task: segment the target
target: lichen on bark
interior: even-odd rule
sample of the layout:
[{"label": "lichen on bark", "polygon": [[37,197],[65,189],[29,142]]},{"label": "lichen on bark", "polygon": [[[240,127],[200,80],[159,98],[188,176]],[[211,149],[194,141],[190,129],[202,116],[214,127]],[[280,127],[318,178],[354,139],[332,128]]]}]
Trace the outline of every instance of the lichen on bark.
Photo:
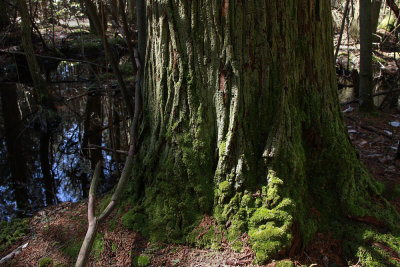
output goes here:
[{"label": "lichen on bark", "polygon": [[[134,172],[135,180],[130,191],[137,211],[147,217],[147,231],[151,239],[178,242],[189,240],[204,244],[202,237],[186,239],[206,213],[216,219],[218,231],[223,231],[228,241],[235,243],[240,233],[247,232],[258,262],[266,262],[277,254],[297,250],[295,239],[301,239],[305,245],[316,233],[337,218],[361,217],[368,214],[380,220],[389,216],[388,228],[395,229],[399,215],[385,203],[386,209],[377,209],[368,198],[380,195],[379,185],[373,182],[361,164],[347,136],[338,104],[333,59],[330,5],[329,0],[309,1],[304,0],[290,1],[204,1],[152,0],[147,2],[148,30],[145,76],[143,140]],[[358,203],[366,204],[359,208]]]}]

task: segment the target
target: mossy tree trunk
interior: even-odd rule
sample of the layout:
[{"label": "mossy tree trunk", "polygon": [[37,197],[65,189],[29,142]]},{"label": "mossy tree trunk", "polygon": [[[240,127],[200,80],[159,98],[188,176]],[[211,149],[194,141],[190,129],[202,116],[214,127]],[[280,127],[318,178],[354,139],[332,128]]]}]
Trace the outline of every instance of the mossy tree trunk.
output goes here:
[{"label": "mossy tree trunk", "polygon": [[[193,229],[205,214],[212,214],[228,240],[236,240],[240,233],[247,231],[259,262],[265,262],[277,253],[298,248],[299,238],[305,243],[324,225],[339,217],[360,218],[368,214],[383,221],[384,215],[376,211],[366,196],[378,194],[378,190],[361,164],[348,138],[339,107],[333,60],[330,0],[262,1],[205,1],[151,0],[147,2],[148,34],[144,83],[144,121],[143,140],[134,173],[135,181],[131,191],[137,208],[133,221],[133,227],[149,233],[150,237],[168,241],[189,240]],[[393,226],[398,214],[386,223]]]}]

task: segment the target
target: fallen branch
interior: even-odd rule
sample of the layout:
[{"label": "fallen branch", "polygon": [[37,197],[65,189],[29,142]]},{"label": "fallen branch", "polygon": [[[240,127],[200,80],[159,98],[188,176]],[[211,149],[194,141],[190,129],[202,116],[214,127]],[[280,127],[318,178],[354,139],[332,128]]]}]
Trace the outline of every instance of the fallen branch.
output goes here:
[{"label": "fallen branch", "polygon": [[380,135],[381,135],[390,139],[392,139],[392,136],[384,132],[381,132],[369,126],[364,125],[360,125],[361,128],[377,134]]},{"label": "fallen branch", "polygon": [[[392,89],[394,90],[389,90],[376,93],[375,92],[372,96],[374,97],[388,94],[396,92],[400,92],[400,89]],[[345,102],[341,102],[340,105],[345,105],[358,102],[361,99],[359,98],[355,98]],[[350,87],[349,85],[348,87]]]},{"label": "fallen branch", "polygon": [[0,260],[0,264],[6,263],[7,261],[11,259],[15,256],[19,254],[23,249],[27,247],[29,243],[28,242],[18,247],[13,251],[9,254],[4,257]]}]

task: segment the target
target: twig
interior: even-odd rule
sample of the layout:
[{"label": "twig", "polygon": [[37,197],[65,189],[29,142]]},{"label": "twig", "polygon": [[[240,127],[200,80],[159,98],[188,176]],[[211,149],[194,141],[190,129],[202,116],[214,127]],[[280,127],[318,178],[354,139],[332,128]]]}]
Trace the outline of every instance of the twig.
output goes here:
[{"label": "twig", "polygon": [[121,150],[117,150],[101,146],[92,144],[91,144],[86,148],[90,149],[92,148],[99,149],[112,152],[119,153],[121,154],[128,155],[128,151]]},{"label": "twig", "polygon": [[94,93],[103,92],[105,92],[105,89],[100,89],[98,90],[91,90],[80,94],[69,98],[66,100],[64,101],[67,102],[68,102],[84,96]]},{"label": "twig", "polygon": [[[57,60],[61,61],[76,62],[84,63],[100,67],[105,67],[105,66],[97,64],[93,62],[83,60],[75,59],[70,59],[57,57],[47,56],[37,54],[33,54],[37,57],[41,58]],[[21,55],[25,55],[27,54],[23,52],[13,51],[9,51],[2,49],[0,49],[0,53],[12,54]]]},{"label": "twig", "polygon": [[380,135],[381,135],[390,139],[392,139],[392,136],[384,132],[381,132],[369,126],[364,125],[360,125],[361,128],[377,134]]}]

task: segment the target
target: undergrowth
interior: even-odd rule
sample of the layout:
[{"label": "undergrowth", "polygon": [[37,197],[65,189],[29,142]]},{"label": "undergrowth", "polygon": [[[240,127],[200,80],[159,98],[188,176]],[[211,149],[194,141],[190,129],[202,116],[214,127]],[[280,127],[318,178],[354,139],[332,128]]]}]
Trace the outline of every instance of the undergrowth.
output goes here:
[{"label": "undergrowth", "polygon": [[14,219],[9,222],[4,221],[0,222],[0,253],[2,253],[9,249],[11,245],[16,243],[18,241],[29,232],[28,219],[21,219],[15,218],[17,219]]}]

